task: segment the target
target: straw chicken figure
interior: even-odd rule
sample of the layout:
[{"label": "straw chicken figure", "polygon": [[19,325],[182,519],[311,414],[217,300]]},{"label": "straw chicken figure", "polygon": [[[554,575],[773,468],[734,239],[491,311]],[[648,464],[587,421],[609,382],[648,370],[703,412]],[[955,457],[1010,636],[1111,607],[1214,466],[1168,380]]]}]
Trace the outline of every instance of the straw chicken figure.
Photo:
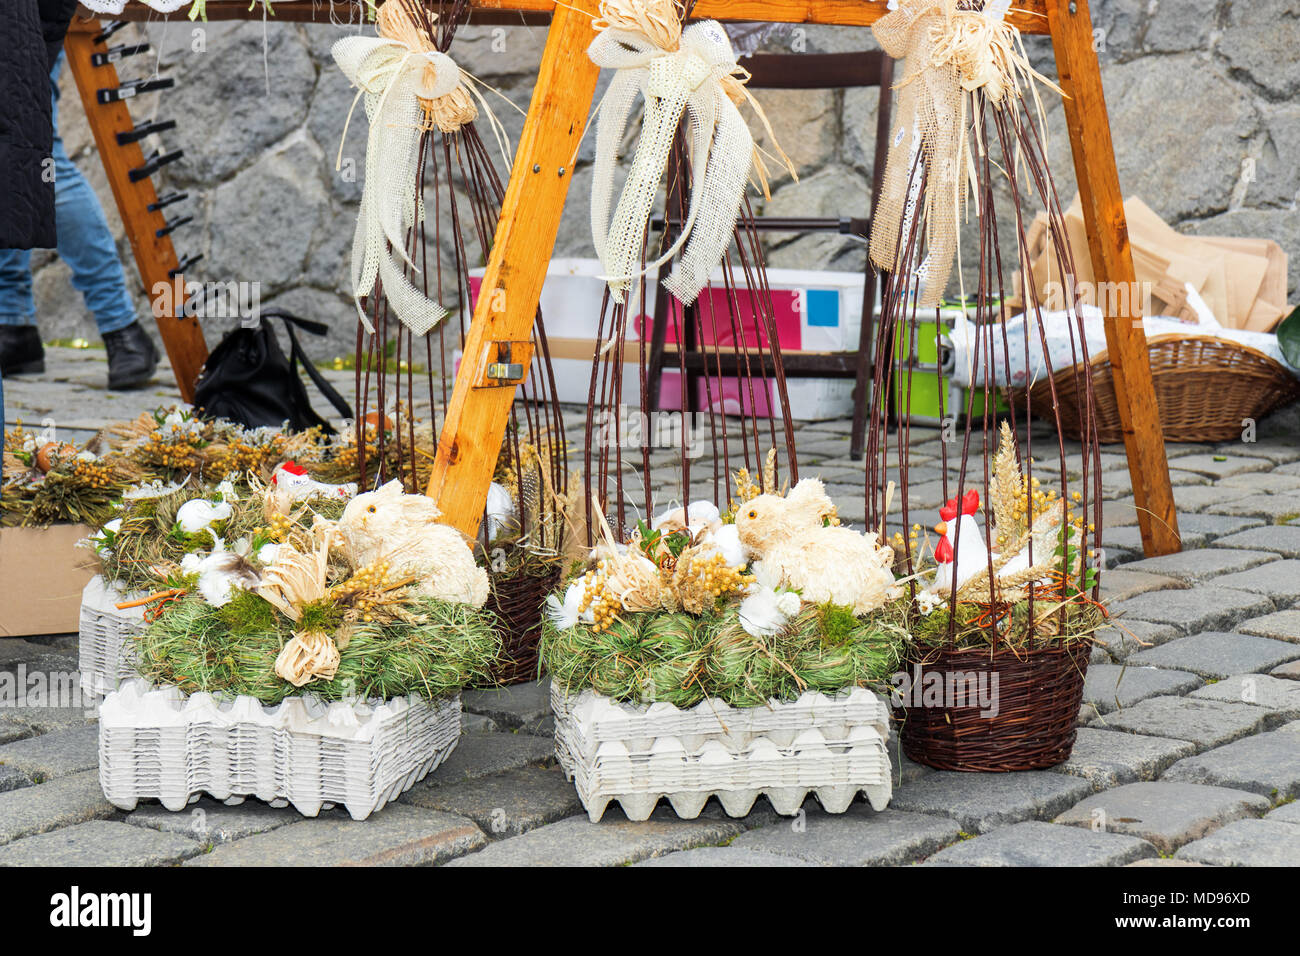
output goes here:
[{"label": "straw chicken figure", "polygon": [[982,569],[986,570],[989,562],[989,552],[985,545],[982,531],[974,517],[980,508],[979,494],[972,488],[960,499],[950,499],[940,511],[941,522],[933,529],[941,537],[933,552],[937,565],[933,589],[944,594],[950,590],[955,576],[958,589]]},{"label": "straw chicken figure", "polygon": [[391,575],[396,579],[412,577],[419,591],[439,600],[483,607],[489,595],[488,573],[476,564],[471,548],[460,532],[439,522],[441,512],[432,500],[422,494],[404,494],[400,480],[393,480],[374,491],[359,495],[348,504],[338,524],[349,560],[354,567],[364,567],[382,559],[390,562]]},{"label": "straw chicken figure", "polygon": [[799,591],[804,603],[835,603],[852,609],[855,614],[864,614],[883,605],[894,585],[892,548],[880,543],[877,535],[825,523],[835,510],[820,480],[809,478],[800,481],[785,497],[773,494],[761,494],[742,505],[736,513],[736,526],[740,542],[758,556],[752,569],[760,583]]}]

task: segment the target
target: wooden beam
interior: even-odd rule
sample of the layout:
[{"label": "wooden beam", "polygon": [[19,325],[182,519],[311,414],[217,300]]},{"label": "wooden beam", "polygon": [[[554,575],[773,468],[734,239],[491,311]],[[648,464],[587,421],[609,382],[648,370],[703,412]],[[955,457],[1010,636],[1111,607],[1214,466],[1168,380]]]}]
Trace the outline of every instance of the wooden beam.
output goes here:
[{"label": "wooden beam", "polygon": [[478,527],[515,394],[515,386],[480,387],[484,363],[495,358],[498,342],[529,341],[572,174],[571,166],[593,99],[599,71],[585,53],[593,35],[591,24],[597,0],[578,0],[555,10],[473,317],[465,342],[462,363],[446,413],[428,492],[439,504],[445,521],[473,537]]},{"label": "wooden beam", "polygon": [[[1066,96],[1064,106],[1096,282],[1120,283],[1131,289],[1136,280],[1121,192],[1087,0],[1049,0],[1047,7],[1060,84]],[[1180,540],[1160,420],[1151,376],[1148,347],[1136,310],[1132,316],[1105,315],[1105,330],[1144,552],[1148,557],[1180,551]],[[1140,297],[1128,296],[1135,311]],[[1119,296],[1104,296],[1113,303]]]},{"label": "wooden beam", "polygon": [[[699,0],[694,10],[694,18],[724,20],[830,24],[846,26],[869,26],[888,12],[886,0]],[[562,5],[553,0],[474,0],[474,10],[468,22],[482,24],[542,23]],[[298,22],[327,22],[332,20],[329,0],[274,0],[274,19]],[[1044,0],[1019,0],[1007,18],[1024,33],[1044,34],[1048,32]],[[208,20],[262,20],[262,6],[256,3],[251,10],[249,0],[206,0]],[[169,14],[162,14],[138,2],[131,2],[118,18],[134,20],[182,19],[188,16],[188,7]],[[339,8],[346,5],[335,0],[333,20],[348,19]]]},{"label": "wooden beam", "polygon": [[[177,317],[185,302],[183,276],[168,276],[180,265],[169,234],[157,235],[167,222],[162,210],[150,212],[147,207],[158,199],[152,181],[147,177],[131,183],[128,172],[145,164],[140,143],[118,144],[116,134],[132,130],[133,122],[126,100],[101,105],[96,98],[97,89],[117,87],[120,79],[112,63],[97,67],[91,64],[91,52],[107,50],[107,45],[93,41],[102,27],[98,19],[74,18],[65,40],[68,65],[73,74],[94,140],[135,258],[145,293],[150,299],[158,328],[181,395],[187,403],[193,400],[195,382],[208,352],[200,326],[194,317]],[[170,287],[166,297],[155,294],[161,283]]]}]

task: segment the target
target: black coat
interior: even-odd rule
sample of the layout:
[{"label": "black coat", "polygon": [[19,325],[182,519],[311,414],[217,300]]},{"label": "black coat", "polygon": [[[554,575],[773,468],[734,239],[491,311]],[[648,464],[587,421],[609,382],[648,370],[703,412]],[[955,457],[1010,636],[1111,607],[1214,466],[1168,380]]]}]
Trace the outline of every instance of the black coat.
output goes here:
[{"label": "black coat", "polygon": [[0,111],[0,248],[52,247],[56,244],[54,214],[54,184],[47,172],[53,144],[49,75],[76,5],[76,0],[5,0],[0,5],[0,102],[5,105]]}]

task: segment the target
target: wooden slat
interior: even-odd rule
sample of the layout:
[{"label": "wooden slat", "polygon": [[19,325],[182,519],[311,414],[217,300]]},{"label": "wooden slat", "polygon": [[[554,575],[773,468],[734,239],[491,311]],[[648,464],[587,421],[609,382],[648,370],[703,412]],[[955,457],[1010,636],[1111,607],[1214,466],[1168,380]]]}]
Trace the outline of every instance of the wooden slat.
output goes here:
[{"label": "wooden slat", "polygon": [[[1092,25],[1087,0],[1049,0],[1047,9],[1061,86],[1066,95],[1064,103],[1096,282],[1135,283],[1136,279],[1098,62],[1093,45]],[[1105,331],[1144,551],[1148,557],[1180,551],[1177,521],[1145,335],[1135,316],[1105,315]]]},{"label": "wooden slat", "polygon": [[[848,26],[869,26],[888,12],[885,0],[699,0],[694,11],[694,17],[705,19],[830,24]],[[520,13],[531,23],[541,23],[561,6],[554,0],[475,0],[471,23],[520,23]],[[274,19],[299,22],[308,21],[326,22],[331,20],[330,4],[324,0],[277,0],[273,3]],[[1025,33],[1046,34],[1045,0],[1020,0],[1007,18]],[[206,7],[208,20],[262,19],[262,8],[259,2],[250,10],[249,0],[208,0]],[[187,8],[168,14],[162,14],[138,2],[129,4],[119,18],[132,20],[181,19],[187,16]],[[333,19],[347,19],[341,3],[336,0]]]},{"label": "wooden slat", "polygon": [[[120,85],[114,65],[91,66],[91,52],[107,49],[106,44],[94,44],[94,37],[103,28],[98,20],[74,18],[65,41],[65,50],[105,172],[134,255],[146,295],[150,297],[159,331],[182,397],[188,402],[193,400],[195,380],[208,353],[201,328],[194,317],[177,318],[176,313],[184,304],[184,277],[169,278],[168,273],[179,265],[170,235],[157,236],[156,232],[167,224],[163,211],[149,212],[147,206],[158,199],[150,178],[131,183],[128,171],[144,165],[144,155],[138,142],[119,146],[115,136],[134,127],[127,100],[104,105],[96,101],[96,90]],[[172,293],[164,300],[153,293],[160,282],[171,285]]]},{"label": "wooden slat", "polygon": [[447,410],[428,492],[439,504],[445,522],[475,536],[515,394],[515,387],[476,388],[491,342],[529,340],[572,174],[571,164],[591,106],[599,71],[584,52],[592,39],[591,16],[596,0],[574,0],[573,4],[556,9],[516,155],[479,296],[463,351],[464,357]]}]

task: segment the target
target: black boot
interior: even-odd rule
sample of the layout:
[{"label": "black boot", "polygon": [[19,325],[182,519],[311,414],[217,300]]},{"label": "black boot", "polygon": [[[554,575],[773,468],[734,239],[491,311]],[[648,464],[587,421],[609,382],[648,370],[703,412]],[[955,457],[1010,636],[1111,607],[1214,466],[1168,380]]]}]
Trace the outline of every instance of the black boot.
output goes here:
[{"label": "black boot", "polygon": [[158,352],[152,341],[138,321],[124,328],[102,336],[107,353],[109,367],[108,380],[108,390],[124,390],[142,387],[148,383],[159,360]]},{"label": "black boot", "polygon": [[0,325],[0,374],[9,375],[42,373],[45,371],[44,352],[38,328],[33,325]]}]

